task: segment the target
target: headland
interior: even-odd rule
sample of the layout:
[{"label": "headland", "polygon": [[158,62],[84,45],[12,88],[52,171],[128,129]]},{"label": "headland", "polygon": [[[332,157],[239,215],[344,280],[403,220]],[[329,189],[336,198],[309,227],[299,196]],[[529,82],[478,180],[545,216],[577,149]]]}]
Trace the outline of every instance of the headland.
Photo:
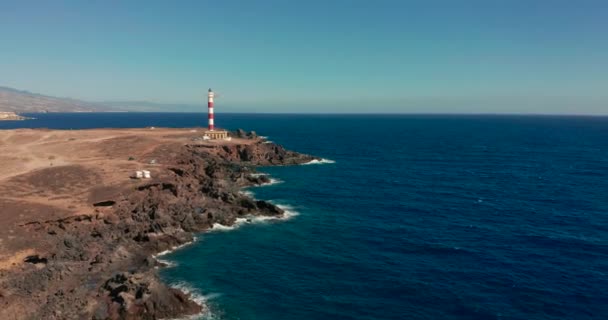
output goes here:
[{"label": "headland", "polygon": [[[157,268],[163,266],[152,255],[192,241],[195,233],[205,231],[216,225],[230,226],[240,219],[256,216],[281,216],[285,211],[267,202],[255,200],[238,191],[243,187],[268,183],[268,177],[255,174],[255,166],[301,164],[320,159],[286,150],[282,147],[241,131],[233,133],[231,141],[202,139],[204,129],[145,128],[139,129],[48,130],[42,129],[21,129],[0,131],[0,271],[0,319],[146,319],[171,318],[204,312],[205,306],[195,303],[188,294],[169,287],[158,279]],[[137,179],[136,171],[149,171],[150,179]]]},{"label": "headland", "polygon": [[29,118],[25,117],[24,117],[14,112],[4,112],[0,111],[0,121],[6,121],[25,120]]}]

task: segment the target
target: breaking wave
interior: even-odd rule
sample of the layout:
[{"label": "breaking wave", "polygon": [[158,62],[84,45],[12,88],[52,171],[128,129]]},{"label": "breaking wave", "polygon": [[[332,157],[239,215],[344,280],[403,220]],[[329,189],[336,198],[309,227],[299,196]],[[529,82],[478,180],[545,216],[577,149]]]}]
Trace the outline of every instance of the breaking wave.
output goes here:
[{"label": "breaking wave", "polygon": [[166,255],[177,250],[189,245],[197,241],[198,238],[197,237],[193,237],[193,240],[182,244],[177,246],[172,247],[169,249],[163,251],[152,256],[154,258],[155,258]]},{"label": "breaking wave", "polygon": [[[278,179],[272,178],[270,178],[269,181],[255,186],[265,186],[281,183],[284,181]],[[269,174],[267,173],[260,172],[258,173],[253,173],[249,174],[250,177],[257,178],[263,176],[269,176]]]},{"label": "breaking wave", "polygon": [[256,186],[268,186],[283,183],[284,181],[278,179],[272,178],[270,178],[269,182],[263,183]]},{"label": "breaking wave", "polygon": [[191,300],[195,302],[200,305],[204,309],[198,314],[193,315],[172,319],[175,320],[212,320],[219,319],[209,308],[208,301],[212,300],[223,295],[220,293],[211,293],[204,295],[198,290],[185,282],[178,282],[170,284],[170,287],[181,291],[184,293],[189,295]]},{"label": "breaking wave", "polygon": [[161,257],[168,254],[180,249],[193,243],[197,241],[197,237],[193,237],[193,240],[177,246],[172,247],[159,253],[152,255],[152,259],[153,258],[158,262],[164,264],[164,268],[165,267],[169,268],[177,266],[177,263],[163,259],[159,258]]},{"label": "breaking wave", "polygon": [[266,176],[269,174],[260,172],[258,173],[252,173],[248,175],[251,177],[252,177],[256,178],[262,176]]},{"label": "breaking wave", "polygon": [[172,268],[177,266],[178,264],[174,262],[168,260],[157,258],[155,258],[156,261],[162,264],[163,264],[162,268]]},{"label": "breaking wave", "polygon": [[285,211],[281,216],[247,216],[236,219],[234,225],[228,226],[218,223],[214,223],[209,231],[211,232],[216,231],[227,231],[234,230],[244,225],[251,224],[263,223],[275,221],[283,221],[291,219],[299,215],[299,212],[295,211],[292,206],[279,204],[274,204],[278,207]]},{"label": "breaking wave", "polygon": [[326,159],[323,158],[319,160],[318,159],[314,159],[308,162],[301,164],[304,165],[323,164],[334,164],[335,162],[334,160]]},{"label": "breaking wave", "polygon": [[246,190],[243,190],[239,191],[240,194],[246,196],[250,198],[255,199],[254,197],[254,193],[252,191]]},{"label": "breaking wave", "polygon": [[227,226],[219,223],[215,223],[213,224],[211,229],[207,231],[210,231],[208,232],[219,231],[225,231],[234,230],[238,224],[238,218],[237,221],[231,226]]},{"label": "breaking wave", "polygon": [[299,215],[299,212],[295,211],[293,207],[289,205],[275,204],[275,205],[285,211],[284,212],[282,219],[281,217],[281,220],[287,220]]}]

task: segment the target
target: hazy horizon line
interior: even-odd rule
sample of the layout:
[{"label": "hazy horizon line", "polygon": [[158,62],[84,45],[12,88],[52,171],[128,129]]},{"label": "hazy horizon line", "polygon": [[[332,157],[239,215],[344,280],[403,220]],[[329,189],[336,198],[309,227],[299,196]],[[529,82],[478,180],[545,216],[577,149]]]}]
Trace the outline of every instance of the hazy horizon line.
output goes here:
[{"label": "hazy horizon line", "polygon": [[[456,112],[452,113],[448,112],[363,112],[350,112],[346,113],[336,112],[311,112],[307,113],[297,112],[215,112],[218,114],[269,115],[308,115],[312,116],[317,115],[350,115],[355,116],[394,115],[405,116],[409,115],[416,116],[416,115],[423,116],[562,116],[585,117],[608,117],[608,113],[597,114],[587,113],[532,113],[488,112]],[[154,114],[207,114],[206,109],[200,112],[186,111],[118,111],[114,110],[112,111],[100,111],[60,112],[15,112],[18,114],[108,114],[112,113],[121,114],[125,113]]]}]

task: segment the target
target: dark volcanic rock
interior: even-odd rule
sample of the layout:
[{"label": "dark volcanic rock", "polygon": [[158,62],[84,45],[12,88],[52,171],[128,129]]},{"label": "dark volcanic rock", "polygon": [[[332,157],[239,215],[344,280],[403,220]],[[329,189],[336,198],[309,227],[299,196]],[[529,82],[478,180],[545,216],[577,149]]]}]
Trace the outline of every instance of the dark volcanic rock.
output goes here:
[{"label": "dark volcanic rock", "polygon": [[256,139],[258,136],[256,132],[255,131],[251,131],[248,133],[242,129],[238,129],[235,131],[231,132],[231,136],[232,136],[243,139]]},{"label": "dark volcanic rock", "polygon": [[305,163],[315,159],[319,160],[319,158],[290,151],[286,150],[282,146],[271,143],[267,143],[259,141],[255,143],[238,145],[210,146],[192,146],[193,151],[198,154],[214,154],[218,156],[223,160],[231,162],[238,162],[251,165],[292,165]]},{"label": "dark volcanic rock", "polygon": [[204,308],[191,300],[190,296],[178,290],[167,287],[159,281],[155,273],[139,273],[131,274],[123,272],[118,274],[106,281],[100,291],[100,297],[105,297],[105,303],[100,303],[94,312],[94,316],[103,319],[152,319],[169,317],[180,314],[183,315],[190,315],[200,313]]},{"label": "dark volcanic rock", "polygon": [[[27,269],[3,272],[0,284],[0,292],[4,297],[15,291],[24,296],[43,297],[44,304],[38,309],[28,311],[28,317],[39,319],[148,319],[169,318],[200,313],[205,307],[197,304],[185,293],[167,286],[160,281],[156,269],[159,265],[150,255],[193,241],[193,233],[209,229],[216,223],[231,225],[242,215],[282,215],[284,211],[271,203],[253,200],[239,193],[239,188],[270,182],[267,176],[253,176],[251,166],[264,165],[287,165],[307,162],[316,158],[289,151],[275,144],[254,141],[241,145],[208,146],[198,145],[183,146],[171,161],[164,159],[165,165],[155,179],[134,186],[131,192],[114,199],[96,202],[92,212],[57,220],[32,222],[22,226],[44,235],[52,251],[44,256],[27,256]],[[237,134],[253,137],[241,130]]]},{"label": "dark volcanic rock", "polygon": [[242,129],[241,130],[240,128],[236,130],[233,134],[235,137],[240,138],[247,138],[247,136],[246,132]]}]

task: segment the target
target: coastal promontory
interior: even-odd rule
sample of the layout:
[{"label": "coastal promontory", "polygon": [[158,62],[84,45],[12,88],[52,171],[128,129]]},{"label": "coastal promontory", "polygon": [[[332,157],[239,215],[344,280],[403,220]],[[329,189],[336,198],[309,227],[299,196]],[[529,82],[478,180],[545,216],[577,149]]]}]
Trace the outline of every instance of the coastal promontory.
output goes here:
[{"label": "coastal promontory", "polygon": [[[240,192],[241,188],[268,182],[268,177],[255,174],[255,166],[298,164],[313,161],[314,157],[296,153],[252,135],[236,134],[231,140],[211,141],[203,139],[201,129],[144,128],[136,129],[52,130],[36,129],[0,130],[0,284],[0,319],[155,319],[197,314],[205,311],[205,306],[192,300],[188,294],[170,287],[159,279],[157,269],[163,265],[152,256],[192,241],[195,234],[220,225],[229,226],[239,219],[247,219],[259,215],[280,217],[285,212],[273,204],[253,199]],[[140,176],[137,172],[148,172],[149,178]]]},{"label": "coastal promontory", "polygon": [[0,121],[6,121],[23,120],[28,119],[16,113],[12,112],[1,112],[0,110]]}]

